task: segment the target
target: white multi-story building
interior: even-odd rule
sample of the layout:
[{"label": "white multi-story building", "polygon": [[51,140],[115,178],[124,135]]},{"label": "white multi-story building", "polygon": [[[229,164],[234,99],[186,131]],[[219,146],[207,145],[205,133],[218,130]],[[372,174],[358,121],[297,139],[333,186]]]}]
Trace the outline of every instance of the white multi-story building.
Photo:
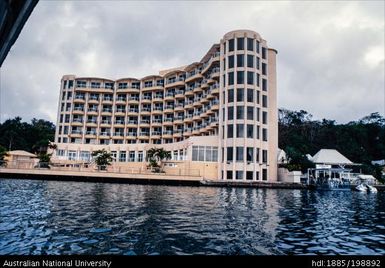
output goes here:
[{"label": "white multi-story building", "polygon": [[145,152],[152,147],[161,147],[173,153],[168,167],[177,169],[180,174],[188,174],[190,170],[197,170],[205,179],[277,181],[277,161],[278,133],[276,91],[276,50],[267,47],[266,41],[256,32],[248,30],[238,30],[227,33],[218,44],[214,44],[200,61],[181,67],[162,71],[157,75],[151,75],[140,79],[130,78],[122,78],[117,80],[89,77],[77,77],[73,75],[64,75],[61,82],[60,94],[55,141],[57,148],[53,160],[57,162],[74,163],[90,161],[92,151],[104,148],[112,153],[115,159],[114,166],[138,168],[145,168]]}]

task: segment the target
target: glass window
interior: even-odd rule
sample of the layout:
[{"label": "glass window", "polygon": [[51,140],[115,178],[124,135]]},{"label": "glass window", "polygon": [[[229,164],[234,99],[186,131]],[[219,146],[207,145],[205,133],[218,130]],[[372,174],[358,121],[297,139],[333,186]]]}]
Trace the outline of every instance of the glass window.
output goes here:
[{"label": "glass window", "polygon": [[213,148],[212,151],[212,161],[214,162],[218,161],[218,147],[211,147]]},{"label": "glass window", "polygon": [[254,101],[254,90],[252,89],[247,89],[247,102],[249,102],[253,103]]},{"label": "glass window", "polygon": [[228,107],[228,115],[227,119],[229,120],[233,120],[234,118],[234,107],[230,106],[232,107]]},{"label": "glass window", "polygon": [[193,146],[192,149],[192,161],[198,161],[198,146]]},{"label": "glass window", "polygon": [[230,103],[234,102],[234,89],[229,89],[228,92],[228,103]]},{"label": "glass window", "polygon": [[267,129],[263,128],[262,131],[262,137],[263,141],[267,141],[268,140],[267,135]]},{"label": "glass window", "polygon": [[236,118],[239,119],[244,119],[244,107],[242,106],[237,106],[237,114]]},{"label": "glass window", "polygon": [[227,161],[233,161],[233,147],[227,147]]},{"label": "glass window", "polygon": [[247,72],[247,84],[252,85],[254,84],[254,72]]},{"label": "glass window", "polygon": [[244,147],[236,147],[236,161],[243,161],[244,159],[244,155],[243,157],[244,151]]},{"label": "glass window", "polygon": [[260,126],[257,126],[256,131],[256,138],[259,139],[260,137]]},{"label": "glass window", "polygon": [[234,51],[234,39],[232,39],[227,42],[229,42],[228,49],[229,47],[229,52]]},{"label": "glass window", "polygon": [[56,155],[59,156],[65,156],[65,150],[61,149],[59,149],[56,151]]},{"label": "glass window", "polygon": [[262,107],[266,108],[268,105],[267,100],[267,96],[266,95],[262,95]]},{"label": "glass window", "polygon": [[90,152],[88,151],[81,151],[80,154],[80,160],[87,161],[91,160],[90,159]]},{"label": "glass window", "polygon": [[205,149],[206,147],[205,152],[205,161],[211,162],[213,161],[212,158],[212,153],[213,151],[211,146],[206,146]]},{"label": "glass window", "polygon": [[257,90],[256,99],[257,104],[260,104],[260,91]]},{"label": "glass window", "polygon": [[[223,104],[225,104],[226,97],[226,93],[224,90],[222,93]],[[183,102],[181,104],[183,107]]]},{"label": "glass window", "polygon": [[225,108],[222,108],[222,121],[225,121]]},{"label": "glass window", "polygon": [[262,150],[262,161],[263,163],[267,163],[267,150]]},{"label": "glass window", "polygon": [[253,147],[247,147],[246,155],[247,157],[247,161],[249,162],[253,162],[254,160],[254,156],[253,158],[254,154],[254,150]]},{"label": "glass window", "polygon": [[265,75],[267,74],[267,71],[266,66],[268,66],[264,63],[262,63],[262,74]]},{"label": "glass window", "polygon": [[264,47],[262,47],[262,58],[265,59],[266,59],[266,48]]},{"label": "glass window", "polygon": [[244,67],[244,54],[238,54],[237,57],[237,67]]},{"label": "glass window", "polygon": [[68,160],[77,160],[77,151],[73,151],[72,150],[68,151]]},{"label": "glass window", "polygon": [[256,52],[259,53],[260,51],[260,42],[258,41],[256,41]]},{"label": "glass window", "polygon": [[259,148],[256,148],[256,161],[258,164],[259,160]]},{"label": "glass window", "polygon": [[237,88],[237,102],[243,102],[244,100],[244,88]]},{"label": "glass window", "polygon": [[263,91],[267,91],[267,80],[266,79],[262,79],[262,89]]},{"label": "glass window", "polygon": [[247,38],[247,50],[252,51],[254,50],[254,40],[251,38]]},{"label": "glass window", "polygon": [[262,114],[262,122],[263,124],[267,124],[267,112],[263,111]]},{"label": "glass window", "polygon": [[229,72],[228,75],[228,85],[234,85],[234,72]]},{"label": "glass window", "polygon": [[252,125],[248,124],[247,127],[247,138],[254,138],[253,132],[254,130],[254,125]]},{"label": "glass window", "polygon": [[139,162],[143,162],[143,151],[138,151],[137,160]]},{"label": "glass window", "polygon": [[244,138],[244,125],[242,124],[237,124],[236,127],[236,137],[239,138]]},{"label": "glass window", "polygon": [[74,81],[73,80],[69,80],[68,84],[68,88],[73,88]]},{"label": "glass window", "polygon": [[135,151],[129,151],[129,162],[134,162],[135,160]]},{"label": "glass window", "polygon": [[244,50],[244,38],[237,38],[237,50]]},{"label": "glass window", "polygon": [[231,124],[227,125],[227,138],[233,138],[233,126],[234,125]]},{"label": "glass window", "polygon": [[247,109],[247,118],[248,120],[252,120],[254,119],[253,114],[254,116],[254,107],[252,107],[248,106]]},{"label": "glass window", "polygon": [[267,169],[262,169],[262,180],[266,181],[267,179]]},{"label": "glass window", "polygon": [[237,170],[236,173],[236,180],[242,180],[243,178],[243,171],[241,171]]},{"label": "glass window", "polygon": [[204,161],[205,146],[199,146],[198,149],[199,149],[198,154],[198,161]]},{"label": "glass window", "polygon": [[252,55],[247,55],[247,67],[252,68],[254,67],[254,56]]},{"label": "glass window", "polygon": [[232,180],[233,178],[232,177],[233,173],[234,172],[230,171],[225,172],[227,173],[227,180]]},{"label": "glass window", "polygon": [[125,162],[126,160],[126,151],[120,151],[119,156],[119,162]]},{"label": "glass window", "polygon": [[229,64],[228,68],[231,69],[229,68],[234,68],[234,55],[232,55],[228,57],[228,66]]},{"label": "glass window", "polygon": [[256,84],[259,88],[260,84],[260,75],[258,72],[256,75]]},{"label": "glass window", "polygon": [[244,84],[244,71],[237,71],[237,84]]},{"label": "glass window", "polygon": [[246,171],[246,180],[253,180],[253,172],[251,171]]}]

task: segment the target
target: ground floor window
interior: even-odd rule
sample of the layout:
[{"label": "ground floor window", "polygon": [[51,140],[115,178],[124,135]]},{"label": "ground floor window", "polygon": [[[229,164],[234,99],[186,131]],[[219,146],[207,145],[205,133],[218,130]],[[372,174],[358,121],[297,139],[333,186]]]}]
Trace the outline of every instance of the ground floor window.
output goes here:
[{"label": "ground floor window", "polygon": [[68,153],[68,159],[71,160],[77,160],[77,151],[73,151],[71,149]]},{"label": "ground floor window", "polygon": [[251,171],[246,171],[246,180],[253,180],[253,172]]},{"label": "ground floor window", "polygon": [[139,162],[143,162],[143,151],[138,151],[138,155],[137,160]]},{"label": "ground floor window", "polygon": [[237,170],[236,173],[236,180],[242,180],[243,178],[243,171],[241,171]]},{"label": "ground floor window", "polygon": [[233,173],[231,172],[233,171],[227,171],[227,180],[232,180]]},{"label": "ground floor window", "polygon": [[267,179],[267,169],[262,169],[262,180],[266,181]]},{"label": "ground floor window", "polygon": [[197,161],[216,162],[218,159],[218,147],[212,146],[193,146],[192,149],[192,161]]}]

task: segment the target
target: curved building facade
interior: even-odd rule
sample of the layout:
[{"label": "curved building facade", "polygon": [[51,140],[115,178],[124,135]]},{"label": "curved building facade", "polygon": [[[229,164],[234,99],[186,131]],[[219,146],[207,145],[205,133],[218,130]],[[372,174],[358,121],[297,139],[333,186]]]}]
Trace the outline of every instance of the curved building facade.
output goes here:
[{"label": "curved building facade", "polygon": [[172,152],[172,159],[167,162],[166,172],[184,175],[199,175],[207,179],[246,181],[250,180],[277,181],[277,163],[276,158],[278,143],[276,89],[276,50],[267,47],[266,41],[262,39],[258,33],[247,30],[238,30],[227,33],[218,44],[214,44],[201,60],[186,66],[160,71],[158,75],[151,75],[140,79],[132,78],[124,78],[116,80],[90,77],[77,77],[73,75],[64,75],[61,84],[55,141],[57,148],[53,161],[68,164],[90,162],[92,151],[104,148],[112,153],[115,160],[112,167],[122,170],[142,170],[146,168],[145,158],[147,150],[154,147],[161,147]]}]

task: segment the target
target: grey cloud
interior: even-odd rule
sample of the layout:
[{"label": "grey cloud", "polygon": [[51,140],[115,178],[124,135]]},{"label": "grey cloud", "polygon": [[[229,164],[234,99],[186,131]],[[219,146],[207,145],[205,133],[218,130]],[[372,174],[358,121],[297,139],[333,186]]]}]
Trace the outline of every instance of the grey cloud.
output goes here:
[{"label": "grey cloud", "polygon": [[41,1],[37,6],[1,69],[1,83],[2,91],[0,107],[1,120],[18,115],[27,120],[36,117],[56,121],[56,114],[60,79],[63,74],[75,74],[79,76],[100,76],[114,79],[122,77],[142,77],[166,69],[199,61],[213,43],[218,42],[226,32],[236,29],[251,29],[260,33],[270,46],[278,50],[278,106],[293,109],[305,109],[319,119],[324,118],[335,119],[340,122],[354,120],[374,111],[383,112],[384,76],[384,61],[369,66],[365,59],[369,50],[377,46],[384,48],[384,2],[237,2],[185,2],[79,1]]}]

